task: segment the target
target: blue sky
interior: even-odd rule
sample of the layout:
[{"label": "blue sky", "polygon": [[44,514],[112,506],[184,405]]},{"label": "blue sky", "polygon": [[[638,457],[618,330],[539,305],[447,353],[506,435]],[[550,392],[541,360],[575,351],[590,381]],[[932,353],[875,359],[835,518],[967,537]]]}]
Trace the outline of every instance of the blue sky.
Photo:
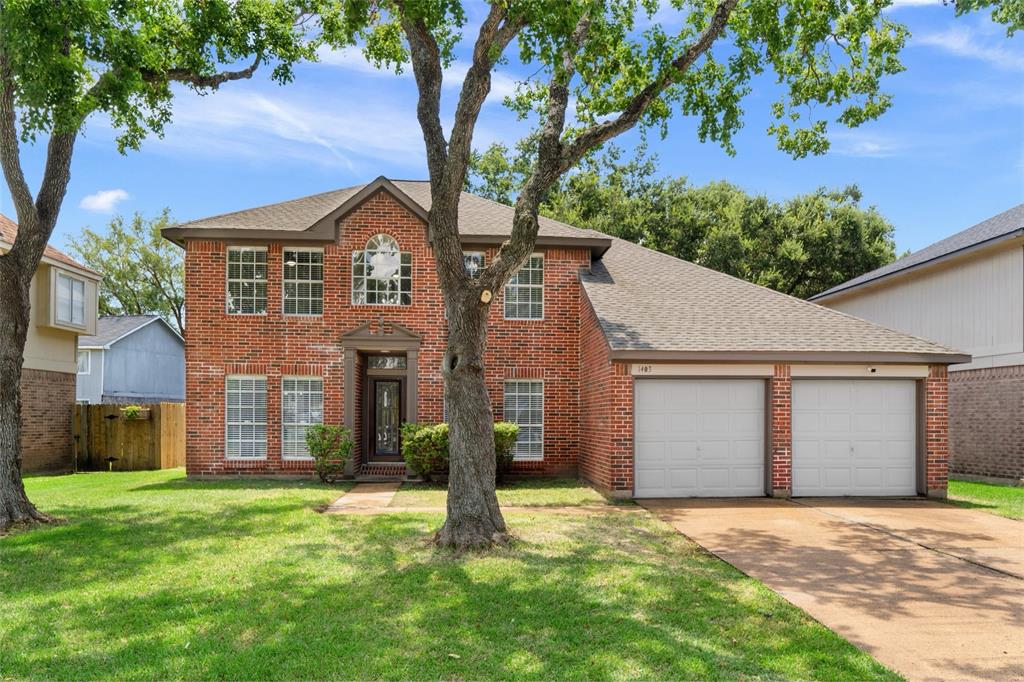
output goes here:
[{"label": "blue sky", "polygon": [[[659,156],[661,173],[688,177],[695,184],[724,178],[749,190],[781,199],[822,186],[860,185],[866,203],[875,205],[895,224],[898,249],[917,249],[1024,201],[1024,36],[1009,37],[983,15],[959,18],[939,0],[899,0],[890,16],[908,25],[914,35],[902,57],[908,70],[885,83],[896,101],[884,118],[851,131],[833,128],[833,151],[822,157],[796,160],[777,150],[765,131],[769,121],[766,108],[776,95],[771,82],[760,83],[745,103],[747,115],[732,158],[714,144],[699,144],[693,120],[676,117],[665,140],[652,136],[650,150]],[[325,53],[322,63],[300,66],[295,83],[281,87],[260,78],[226,85],[219,93],[201,98],[187,92],[175,102],[175,119],[164,139],[148,139],[140,152],[117,153],[109,126],[102,119],[92,119],[77,147],[71,183],[53,242],[60,247],[84,226],[102,229],[115,212],[154,215],[167,206],[178,221],[246,208],[367,181],[379,175],[401,178],[425,178],[424,151],[414,113],[415,89],[411,77],[375,71],[352,53]],[[500,104],[500,95],[511,90],[518,75],[516,67],[507,67],[495,78],[495,92],[482,114],[474,144],[481,148],[496,139],[512,143],[527,130]],[[453,106],[461,63],[457,63],[447,78],[446,105]],[[40,159],[38,149],[25,153],[27,170],[37,179]],[[6,191],[0,198],[0,211],[14,215]],[[617,142],[628,149],[638,142],[632,133]]]}]

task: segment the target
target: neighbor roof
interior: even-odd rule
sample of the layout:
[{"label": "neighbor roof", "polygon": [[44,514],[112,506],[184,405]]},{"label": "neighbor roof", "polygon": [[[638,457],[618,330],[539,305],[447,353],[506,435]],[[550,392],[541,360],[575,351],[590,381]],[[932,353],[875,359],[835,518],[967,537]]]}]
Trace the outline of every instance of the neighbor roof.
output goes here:
[{"label": "neighbor roof", "polygon": [[142,328],[158,321],[163,323],[177,336],[181,338],[179,334],[158,315],[122,315],[118,316],[103,316],[98,319],[96,335],[80,336],[78,340],[78,348],[83,349],[104,349],[108,348],[118,341]]},{"label": "neighbor roof", "polygon": [[[99,277],[100,273],[78,262],[68,255],[57,249],[47,244],[44,251],[44,257],[95,275]],[[13,246],[18,233],[19,225],[0,213],[0,241],[4,242]]]},{"label": "neighbor roof", "polygon": [[[280,238],[284,237],[333,238],[333,222],[380,189],[387,190],[416,214],[425,220],[431,205],[430,185],[428,181],[392,180],[380,177],[370,183],[344,188],[278,203],[201,219],[163,229],[164,236],[179,243],[188,238],[257,238],[261,236]],[[510,235],[514,210],[510,207],[463,191],[459,208],[459,230],[464,242],[500,242]],[[606,234],[578,228],[541,216],[538,243],[580,242],[602,252],[610,243]]]},{"label": "neighbor roof", "polygon": [[966,362],[970,357],[932,342],[908,335],[669,256],[620,239],[614,239],[611,248],[582,275],[583,285],[614,357],[621,359],[738,360],[818,359],[826,361],[921,362]]},{"label": "neighbor roof", "polygon": [[869,272],[811,297],[811,300],[818,300],[868,284],[910,269],[920,267],[965,252],[971,251],[980,246],[991,244],[1018,236],[1024,235],[1024,204],[1020,204],[989,219],[875,270]]}]

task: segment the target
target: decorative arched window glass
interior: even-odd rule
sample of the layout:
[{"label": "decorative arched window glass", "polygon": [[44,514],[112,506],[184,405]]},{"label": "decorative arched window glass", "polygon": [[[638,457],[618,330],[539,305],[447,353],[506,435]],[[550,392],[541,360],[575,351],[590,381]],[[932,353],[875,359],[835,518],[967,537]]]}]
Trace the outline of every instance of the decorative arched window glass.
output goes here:
[{"label": "decorative arched window glass", "polygon": [[411,305],[411,252],[400,252],[397,242],[389,235],[380,234],[373,237],[367,242],[365,250],[352,252],[352,303],[363,305]]}]

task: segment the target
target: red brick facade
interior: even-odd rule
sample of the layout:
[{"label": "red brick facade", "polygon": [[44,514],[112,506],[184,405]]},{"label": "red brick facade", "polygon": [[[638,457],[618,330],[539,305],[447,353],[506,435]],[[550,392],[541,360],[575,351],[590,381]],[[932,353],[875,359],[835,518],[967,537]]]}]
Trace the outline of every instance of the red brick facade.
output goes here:
[{"label": "red brick facade", "polygon": [[770,408],[769,423],[771,472],[770,470],[771,491],[774,496],[788,496],[792,490],[792,387],[791,370],[789,365],[775,365],[770,383]]},{"label": "red brick facade", "polygon": [[[311,463],[282,459],[281,386],[287,375],[319,376],[323,378],[325,422],[353,424],[358,444],[362,441],[365,370],[366,344],[404,334],[402,343],[415,343],[415,363],[410,349],[410,380],[415,379],[415,420],[428,423],[441,421],[443,413],[443,382],[440,368],[445,346],[444,308],[423,221],[381,190],[344,217],[339,226],[339,242],[324,245],[323,314],[315,316],[283,315],[283,250],[290,242],[266,242],[268,270],[266,314],[227,315],[225,298],[228,241],[188,240],[186,247],[186,305],[190,315],[186,338],[187,400],[187,467],[189,475],[243,474],[282,475],[311,473]],[[538,248],[544,257],[544,316],[542,320],[504,320],[503,294],[497,291],[491,306],[490,333],[485,361],[495,420],[503,419],[503,385],[509,379],[542,379],[544,387],[544,459],[515,462],[514,473],[544,475],[577,473],[611,496],[630,497],[633,491],[633,380],[630,363],[615,360],[578,277],[591,264],[589,247]],[[369,238],[382,233],[390,235],[412,259],[412,305],[351,305],[352,253],[364,249]],[[260,375],[267,378],[267,458],[234,461],[225,457],[225,381],[232,374]],[[792,488],[791,372],[789,364],[777,364],[769,381],[770,492],[788,496]],[[945,490],[946,442],[946,368],[936,366],[925,383],[928,490]],[[496,249],[466,246],[466,250],[483,250],[489,262]],[[368,461],[358,451],[357,466]]]},{"label": "red brick facade", "polygon": [[[357,358],[355,377],[345,377],[341,336],[367,322],[375,333],[382,320],[386,331],[395,323],[419,335],[417,390],[417,421],[440,422],[443,412],[443,382],[440,369],[445,343],[444,307],[423,222],[382,191],[346,216],[340,226],[340,243],[324,245],[324,312],[319,317],[283,315],[282,271],[284,242],[260,244],[268,248],[267,314],[227,315],[225,304],[227,241],[188,240],[186,251],[186,305],[190,313],[186,339],[187,465],[189,475],[236,473],[259,474],[290,474],[311,472],[308,461],[288,461],[281,458],[281,379],[289,374],[323,377],[325,422],[345,422],[345,381],[356,381],[354,411],[358,434],[362,427],[362,353]],[[490,318],[491,330],[486,361],[489,387],[496,420],[502,418],[504,380],[517,377],[544,380],[544,460],[516,462],[518,474],[575,474],[579,431],[579,268],[589,266],[589,250],[585,248],[540,249],[544,256],[544,320],[504,320],[502,295],[495,296]],[[394,238],[403,252],[412,252],[412,305],[351,305],[352,252],[364,249],[368,239],[382,232]],[[225,459],[225,380],[230,373],[267,376],[267,459],[245,461]],[[495,248],[483,249],[491,259]]]},{"label": "red brick facade", "polygon": [[1024,480],[1024,365],[949,372],[949,405],[950,471],[956,474],[1012,480]]},{"label": "red brick facade", "polygon": [[76,386],[76,374],[40,370],[22,369],[21,389],[22,443],[22,471],[27,473],[46,472],[67,472],[73,469],[72,425]]}]

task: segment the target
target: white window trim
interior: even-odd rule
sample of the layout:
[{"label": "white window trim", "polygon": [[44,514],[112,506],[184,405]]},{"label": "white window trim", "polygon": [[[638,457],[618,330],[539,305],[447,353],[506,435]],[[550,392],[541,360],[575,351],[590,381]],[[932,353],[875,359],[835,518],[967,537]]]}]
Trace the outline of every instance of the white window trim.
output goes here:
[{"label": "white window trim", "polygon": [[[57,269],[56,273],[54,294],[53,298],[54,314],[53,318],[57,324],[82,329],[86,328],[86,317],[88,312],[87,299],[88,285],[87,281],[83,278],[63,270]],[[74,312],[74,288],[71,289],[71,303],[72,307],[71,312],[71,319],[67,320],[61,319],[61,314],[59,302],[59,298],[60,282],[61,278],[82,284],[82,323],[73,322]]]},{"label": "white window trim", "polygon": [[325,281],[325,256],[323,248],[315,247],[305,247],[283,246],[282,251],[281,301],[282,307],[282,314],[287,317],[297,317],[301,318],[322,317],[324,313],[289,313],[285,312],[286,307],[285,302],[285,293],[286,289],[285,284],[288,282],[315,282],[315,280],[288,280],[285,276],[284,256],[286,252],[296,252],[321,253],[321,261],[322,275],[319,281],[321,285],[321,311],[325,302],[325,293],[323,289]]},{"label": "white window trim", "polygon": [[86,367],[85,371],[77,371],[76,374],[80,376],[89,375],[91,374],[91,351],[87,350],[77,350],[76,359],[76,365],[78,365],[78,358],[84,354],[86,359]]},{"label": "white window trim", "polygon": [[[545,320],[546,310],[546,286],[548,281],[546,267],[546,260],[543,253],[533,253],[529,258],[539,257],[542,261],[543,282],[540,286],[541,292],[541,316],[536,318],[530,317],[525,318],[521,317],[509,317],[507,314],[507,308],[505,305],[505,298],[509,284],[507,282],[502,291],[502,311],[505,320],[527,322],[541,322]],[[518,286],[532,287],[537,285],[514,285]]]},{"label": "white window trim", "polygon": [[[250,313],[234,312],[230,309],[230,295],[229,286],[232,280],[229,276],[230,256],[230,251],[261,251],[267,253],[266,263],[267,271],[267,277],[266,281],[267,291],[267,308],[269,309],[269,290],[270,278],[269,276],[270,266],[269,254],[267,246],[228,246],[225,259],[225,296],[224,305],[225,313],[231,316],[266,316],[268,311]],[[238,281],[248,281],[246,280],[235,280]]]},{"label": "white window trim", "polygon": [[395,303],[370,302],[366,300],[360,302],[356,300],[356,279],[354,258],[355,254],[362,252],[364,261],[364,273],[362,277],[364,281],[363,293],[365,298],[368,292],[365,287],[365,282],[367,278],[365,269],[370,260],[366,256],[368,243],[382,236],[387,237],[395,243],[399,257],[399,268],[403,267],[400,260],[403,254],[410,254],[410,269],[411,267],[411,252],[402,250],[398,239],[388,232],[380,232],[369,238],[361,250],[353,250],[349,265],[350,269],[350,302],[352,306],[381,307],[391,308],[398,307],[411,307],[414,301],[413,296],[414,277],[411,269],[409,279],[409,303],[401,303],[401,275],[399,269],[399,301]]},{"label": "white window trim", "polygon": [[[224,417],[224,441],[225,461],[248,462],[253,462],[266,461],[269,450],[269,415],[267,415],[268,419],[264,426],[264,432],[267,442],[264,448],[265,454],[261,457],[253,457],[231,456],[227,454],[228,446],[228,429],[229,423],[227,418],[228,402],[228,381],[232,379],[263,379],[265,386],[265,393],[269,394],[269,384],[267,375],[239,374],[229,374],[225,376],[224,383],[223,411]],[[267,402],[269,407],[269,395],[267,395]]]},{"label": "white window trim", "polygon": [[527,382],[541,384],[541,421],[539,425],[540,429],[540,454],[535,456],[524,456],[514,455],[514,461],[543,461],[545,454],[545,424],[546,416],[545,403],[546,387],[544,379],[518,378],[510,378],[504,380],[502,387],[503,388],[502,399],[502,416],[504,421],[505,405],[505,386],[509,383],[520,383]]},{"label": "white window trim", "polygon": [[284,383],[287,380],[316,380],[320,381],[321,389],[321,410],[323,410],[324,394],[324,380],[322,376],[308,375],[286,375],[281,377],[281,450],[282,460],[287,461],[312,461],[313,457],[309,455],[304,456],[286,455],[285,427],[290,425],[293,426],[308,426],[314,424],[297,424],[285,422],[284,415],[285,394]]}]

